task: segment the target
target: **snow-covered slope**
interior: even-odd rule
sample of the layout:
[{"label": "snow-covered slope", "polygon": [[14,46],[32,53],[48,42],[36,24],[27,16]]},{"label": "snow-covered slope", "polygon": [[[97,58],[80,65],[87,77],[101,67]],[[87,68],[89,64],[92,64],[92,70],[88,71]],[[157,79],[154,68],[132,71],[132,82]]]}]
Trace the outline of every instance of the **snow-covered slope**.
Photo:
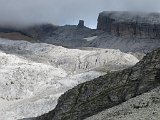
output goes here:
[{"label": "snow-covered slope", "polygon": [[57,102],[58,97],[67,90],[78,84],[83,82],[97,77],[103,74],[102,69],[109,70],[115,70],[125,68],[133,65],[138,62],[138,59],[133,56],[134,55],[123,53],[119,50],[107,49],[95,49],[89,50],[69,49],[59,46],[52,45],[43,43],[31,43],[24,41],[15,41],[3,39],[0,39],[0,95],[0,120],[14,120],[22,118],[32,117],[40,115],[49,111],[53,109]]},{"label": "snow-covered slope", "polygon": [[111,65],[115,65],[110,68],[108,69],[112,70],[116,68],[117,70],[117,66],[121,68],[123,66],[131,66],[137,62],[138,62],[137,58],[136,58],[130,54],[126,54],[118,50],[110,49],[99,49],[85,50],[73,49],[69,49],[59,46],[52,45],[43,43],[31,43],[24,41],[18,41],[4,40],[0,40],[0,49],[7,52],[7,53],[18,54],[28,59],[33,60],[37,62],[42,62],[53,66],[62,68],[68,72],[69,73],[77,73],[90,70],[98,67],[102,67]]}]

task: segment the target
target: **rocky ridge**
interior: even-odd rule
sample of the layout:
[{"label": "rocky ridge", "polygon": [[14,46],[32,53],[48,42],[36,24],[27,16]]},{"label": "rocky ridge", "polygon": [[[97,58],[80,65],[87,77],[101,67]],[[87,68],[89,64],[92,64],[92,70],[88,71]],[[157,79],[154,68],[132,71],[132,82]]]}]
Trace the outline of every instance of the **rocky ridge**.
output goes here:
[{"label": "rocky ridge", "polygon": [[159,120],[160,118],[160,87],[158,87],[148,92],[136,97],[129,100],[121,104],[116,106],[109,109],[107,109],[101,112],[86,119],[84,120],[148,120]]},{"label": "rocky ridge", "polygon": [[58,120],[81,120],[88,117],[93,115],[105,109],[107,109],[117,105],[143,93],[147,92],[159,86],[160,84],[160,49],[158,49],[148,54],[138,63],[134,66],[128,69],[122,70],[123,71],[112,72],[88,82],[83,83],[79,85],[68,91],[59,98],[56,108],[48,113],[36,118],[36,120],[53,120],[51,119]]}]

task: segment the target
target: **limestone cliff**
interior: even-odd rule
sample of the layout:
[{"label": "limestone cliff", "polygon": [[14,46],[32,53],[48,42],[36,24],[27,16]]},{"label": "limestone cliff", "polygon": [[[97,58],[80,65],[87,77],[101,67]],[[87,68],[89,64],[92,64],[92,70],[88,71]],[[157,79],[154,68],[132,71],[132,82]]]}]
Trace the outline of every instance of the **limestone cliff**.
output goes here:
[{"label": "limestone cliff", "polygon": [[158,39],[160,38],[160,14],[158,13],[145,13],[127,12],[109,12],[105,11],[101,13],[100,13],[98,18],[98,22],[97,29],[105,31],[113,34],[118,36],[129,37],[147,38]]}]

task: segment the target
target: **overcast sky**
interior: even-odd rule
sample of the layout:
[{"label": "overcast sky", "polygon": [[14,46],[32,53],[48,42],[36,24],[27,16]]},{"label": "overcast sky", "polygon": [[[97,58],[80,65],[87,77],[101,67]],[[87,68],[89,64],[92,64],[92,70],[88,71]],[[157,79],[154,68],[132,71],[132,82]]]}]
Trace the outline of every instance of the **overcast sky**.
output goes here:
[{"label": "overcast sky", "polygon": [[139,11],[156,12],[160,11],[160,0],[0,0],[0,25],[4,25],[21,26],[39,23],[50,23],[59,25],[70,24],[77,24],[79,19],[81,19],[85,20],[85,25],[91,27],[95,27],[97,22],[98,14],[102,11],[132,11],[136,10]]}]

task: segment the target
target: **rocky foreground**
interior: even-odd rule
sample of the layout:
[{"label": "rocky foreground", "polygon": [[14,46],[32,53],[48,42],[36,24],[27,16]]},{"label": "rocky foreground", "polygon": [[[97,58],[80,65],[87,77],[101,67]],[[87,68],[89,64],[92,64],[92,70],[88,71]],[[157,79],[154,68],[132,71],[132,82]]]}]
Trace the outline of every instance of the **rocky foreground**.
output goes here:
[{"label": "rocky foreground", "polygon": [[[134,66],[128,69],[122,70],[123,71],[112,72],[105,75],[97,78],[91,81],[86,82],[79,85],[68,91],[59,98],[56,108],[48,113],[34,119],[39,120],[81,120],[98,113],[99,112],[105,109],[107,109],[113,107],[130,99],[137,96],[149,91],[159,86],[160,86],[160,49],[158,49],[148,54],[138,63]],[[141,105],[136,105],[133,107],[138,108],[145,106],[149,106],[145,103]],[[159,101],[159,98],[155,99],[155,100]]]}]

